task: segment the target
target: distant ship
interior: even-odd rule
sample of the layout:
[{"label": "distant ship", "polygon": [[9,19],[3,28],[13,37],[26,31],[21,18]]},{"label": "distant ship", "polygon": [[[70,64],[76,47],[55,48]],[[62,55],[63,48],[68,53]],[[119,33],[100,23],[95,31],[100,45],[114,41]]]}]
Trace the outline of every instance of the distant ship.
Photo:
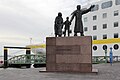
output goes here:
[{"label": "distant ship", "polygon": [[[108,57],[109,55],[110,47],[114,48],[113,49],[113,55],[116,56],[120,56],[120,0],[101,0],[97,2],[91,4],[92,5],[95,5],[95,7],[91,10],[92,11],[82,16],[84,27],[84,32],[86,36],[92,36],[93,42],[93,56],[104,56],[105,54],[105,49],[107,52]],[[88,5],[83,6],[85,7],[86,7],[86,8],[91,5],[89,3]]]}]

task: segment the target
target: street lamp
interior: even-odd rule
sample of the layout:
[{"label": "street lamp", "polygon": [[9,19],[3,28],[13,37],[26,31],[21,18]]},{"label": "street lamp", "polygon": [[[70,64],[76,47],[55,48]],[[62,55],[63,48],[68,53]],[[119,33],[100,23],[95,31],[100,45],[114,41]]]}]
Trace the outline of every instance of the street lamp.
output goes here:
[{"label": "street lamp", "polygon": [[30,38],[30,44],[32,44],[32,38]]}]

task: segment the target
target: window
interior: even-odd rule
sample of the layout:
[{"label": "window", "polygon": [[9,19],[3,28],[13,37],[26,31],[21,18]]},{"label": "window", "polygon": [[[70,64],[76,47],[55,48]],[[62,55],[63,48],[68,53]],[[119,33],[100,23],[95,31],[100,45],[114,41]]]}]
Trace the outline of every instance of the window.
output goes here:
[{"label": "window", "polygon": [[103,13],[103,18],[107,18],[107,13]]},{"label": "window", "polygon": [[120,0],[115,0],[115,4],[117,5],[120,5]]},{"label": "window", "polygon": [[93,36],[93,40],[97,40],[97,36]]},{"label": "window", "polygon": [[103,29],[106,29],[107,28],[107,24],[103,24]]},{"label": "window", "polygon": [[107,45],[103,45],[103,50],[106,50],[107,49]]},{"label": "window", "polygon": [[97,30],[97,26],[95,26],[97,25],[93,26],[93,30]]},{"label": "window", "polygon": [[88,28],[86,27],[84,27],[84,31],[88,31]]},{"label": "window", "polygon": [[99,5],[95,5],[95,7],[90,10],[92,11],[97,11],[99,9]]},{"label": "window", "polygon": [[118,25],[118,22],[114,22],[114,27],[118,27],[119,23]]},{"label": "window", "polygon": [[117,44],[116,44],[113,46],[115,50],[119,49],[119,45]]},{"label": "window", "polygon": [[115,11],[114,12],[114,16],[118,16],[119,15],[119,11],[117,10]]},{"label": "window", "polygon": [[102,3],[101,8],[103,9],[108,8],[112,6],[112,1],[110,1]]},{"label": "window", "polygon": [[103,37],[103,39],[107,39],[107,34],[104,34]]},{"label": "window", "polygon": [[118,38],[119,37],[118,33],[114,33],[114,38]]},{"label": "window", "polygon": [[84,19],[84,22],[87,22],[88,21],[86,16]]},{"label": "window", "polygon": [[97,46],[93,46],[93,50],[97,50]]},{"label": "window", "polygon": [[97,20],[97,16],[95,16],[97,15],[93,16],[93,20]]}]

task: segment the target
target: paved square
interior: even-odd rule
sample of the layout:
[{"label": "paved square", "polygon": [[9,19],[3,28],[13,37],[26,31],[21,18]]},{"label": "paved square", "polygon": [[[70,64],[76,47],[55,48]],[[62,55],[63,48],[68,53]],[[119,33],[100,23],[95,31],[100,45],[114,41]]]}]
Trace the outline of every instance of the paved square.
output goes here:
[{"label": "paved square", "polygon": [[120,63],[114,63],[113,66],[110,66],[110,64],[97,64],[93,65],[94,68],[99,69],[99,73],[97,74],[88,74],[74,73],[76,74],[72,73],[45,73],[47,72],[43,73],[38,72],[44,68],[38,68],[22,69],[11,68],[5,69],[0,69],[0,80],[120,80]]}]

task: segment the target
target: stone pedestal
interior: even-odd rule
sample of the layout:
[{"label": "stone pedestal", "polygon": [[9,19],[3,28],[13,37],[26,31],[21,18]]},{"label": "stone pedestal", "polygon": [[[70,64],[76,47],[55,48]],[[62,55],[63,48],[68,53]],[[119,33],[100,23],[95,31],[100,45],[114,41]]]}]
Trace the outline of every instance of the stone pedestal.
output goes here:
[{"label": "stone pedestal", "polygon": [[65,72],[92,72],[92,37],[90,36],[83,36],[79,37],[47,37],[46,40],[46,61],[47,59],[46,64],[46,71],[53,71],[58,72],[56,71]]}]

